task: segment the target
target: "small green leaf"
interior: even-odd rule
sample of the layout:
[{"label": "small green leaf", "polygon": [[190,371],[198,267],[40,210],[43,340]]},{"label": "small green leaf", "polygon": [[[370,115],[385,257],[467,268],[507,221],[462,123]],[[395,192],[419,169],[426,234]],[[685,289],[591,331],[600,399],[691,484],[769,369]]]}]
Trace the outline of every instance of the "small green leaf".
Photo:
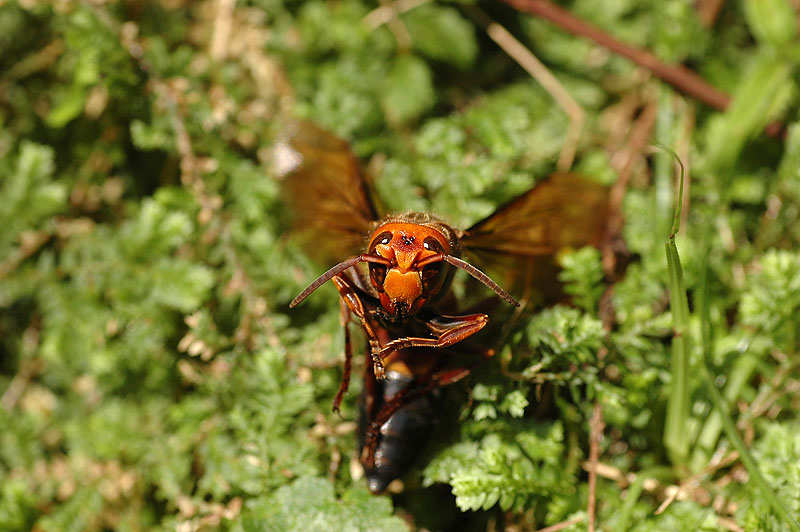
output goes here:
[{"label": "small green leaf", "polygon": [[473,27],[456,9],[432,4],[427,4],[405,13],[402,18],[411,36],[413,48],[432,59],[450,63],[460,68],[466,68],[472,64],[478,52],[478,46]]},{"label": "small green leaf", "polygon": [[742,323],[750,326],[767,335],[772,345],[779,349],[790,352],[796,344],[798,331],[796,317],[800,311],[800,255],[791,251],[773,249],[766,252],[760,261],[761,270],[749,276],[747,289],[742,296],[739,308],[742,316]]},{"label": "small green leaf", "polygon": [[[51,147],[24,140],[19,145],[19,153],[15,162],[0,179],[0,226],[4,227],[0,234],[0,257],[9,252],[8,248],[16,242],[21,232],[28,230],[36,230],[52,215],[67,208],[68,189],[64,184],[54,179],[55,165],[55,152]],[[11,156],[6,160],[13,160]]]},{"label": "small green leaf", "polygon": [[36,528],[45,532],[81,532],[88,529],[93,516],[97,515],[102,507],[103,499],[97,485],[90,485],[80,489],[57,508],[57,510],[37,521]]},{"label": "small green leaf", "polygon": [[797,13],[790,0],[745,0],[744,4],[746,20],[754,36],[760,41],[777,47],[785,45],[795,38],[797,31]]},{"label": "small green leaf", "polygon": [[579,250],[565,254],[559,257],[559,263],[564,269],[559,275],[559,280],[566,283],[565,292],[573,297],[573,303],[590,313],[596,313],[598,303],[605,290],[603,282],[604,276],[600,251],[596,248],[588,246]]},{"label": "small green leaf", "polygon": [[36,498],[25,481],[21,478],[11,479],[0,476],[0,530],[19,531],[32,529],[35,519],[39,512],[36,506]]},{"label": "small green leaf", "polygon": [[473,418],[477,421],[485,419],[493,419],[497,417],[497,413],[495,408],[493,405],[484,403],[477,406],[474,410],[473,414]]},{"label": "small green leaf", "polygon": [[561,454],[563,451],[564,428],[560,422],[556,422],[549,425],[544,425],[531,430],[519,433],[515,439],[529,458],[533,460],[539,460],[556,465],[561,461]]},{"label": "small green leaf", "polygon": [[189,263],[179,259],[165,260],[159,264],[153,266],[151,274],[151,292],[153,301],[167,307],[174,308],[184,313],[188,313],[194,310],[203,302],[214,283],[214,275],[210,269],[202,265]]},{"label": "small green leaf", "polygon": [[383,94],[381,99],[383,108],[389,121],[396,124],[404,124],[417,118],[434,104],[435,97],[432,79],[432,74],[426,62],[413,55],[403,54],[396,58],[385,81]]},{"label": "small green leaf", "polygon": [[730,105],[725,114],[710,121],[707,129],[709,166],[714,169],[730,168],[738,158],[746,142],[756,135],[787,106],[794,89],[791,82],[794,65],[767,49],[757,54],[743,74],[741,83],[737,86]]},{"label": "small green leaf", "polygon": [[499,407],[501,411],[508,412],[513,417],[521,418],[524,414],[525,408],[530,404],[524,393],[520,390],[513,390],[512,392],[506,395]]},{"label": "small green leaf", "polygon": [[87,91],[86,87],[79,85],[75,85],[58,90],[54,92],[53,97],[54,102],[53,107],[45,118],[46,123],[51,127],[56,128],[61,128],[81,114],[85,105]]},{"label": "small green leaf", "polygon": [[153,150],[157,149],[170,150],[174,148],[174,141],[171,127],[166,122],[163,118],[158,118],[151,124],[147,124],[140,120],[133,120],[130,125],[131,138],[135,146],[142,150]]},{"label": "small green leaf", "polygon": [[408,528],[401,518],[393,516],[391,502],[385,497],[375,497],[363,490],[352,489],[345,493],[341,500],[336,500],[332,483],[324,479],[312,477],[304,477],[282,487],[266,498],[253,501],[243,512],[241,526],[243,531],[262,530],[269,532],[407,532]]},{"label": "small green leaf", "polygon": [[531,345],[548,354],[554,355],[559,367],[567,367],[571,364],[578,365],[596,360],[597,351],[602,345],[605,334],[601,322],[597,319],[582,313],[576,309],[560,306],[555,306],[536,315],[530,322],[527,328],[527,334],[530,339]]},{"label": "small green leaf", "polygon": [[538,498],[551,494],[572,492],[575,480],[573,475],[564,471],[563,463],[563,429],[560,423],[533,425],[527,422],[524,429],[518,426],[519,433],[512,439],[493,431],[482,438],[479,449],[471,442],[460,442],[447,449],[434,459],[425,470],[426,484],[445,481],[450,483],[458,506],[462,511],[488,509],[499,503],[503,510],[528,508]]}]

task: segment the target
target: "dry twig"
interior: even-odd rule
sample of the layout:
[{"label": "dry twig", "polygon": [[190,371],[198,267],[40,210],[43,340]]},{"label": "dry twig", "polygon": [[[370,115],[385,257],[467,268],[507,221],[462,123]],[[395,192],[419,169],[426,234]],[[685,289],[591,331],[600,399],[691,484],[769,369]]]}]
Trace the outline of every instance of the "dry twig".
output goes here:
[{"label": "dry twig", "polygon": [[212,59],[216,61],[221,61],[227,56],[229,43],[232,30],[234,9],[236,0],[217,0],[217,9],[209,52]]},{"label": "dry twig", "polygon": [[28,384],[42,369],[44,365],[41,359],[36,358],[23,360],[20,365],[20,369],[11,381],[3,394],[0,398],[0,405],[7,412],[11,412],[15,407],[17,403],[22,396]]},{"label": "dry twig", "polygon": [[599,445],[604,427],[600,403],[596,401],[593,408],[593,412],[590,424],[590,451],[589,462],[590,466],[589,470],[588,503],[587,511],[588,517],[588,528],[589,532],[595,532],[596,504],[596,491],[597,473],[599,458]]},{"label": "dry twig", "polygon": [[400,20],[399,15],[429,1],[430,0],[401,0],[393,2],[386,0],[381,0],[381,6],[370,12],[364,17],[363,21],[372,31],[385,24],[386,24],[394,36],[399,50],[404,51],[409,49],[412,41],[409,33],[404,23]]},{"label": "dry twig", "polygon": [[[624,157],[621,161],[617,180],[611,189],[609,197],[609,213],[608,232],[612,239],[620,236],[623,225],[622,205],[629,182],[633,172],[634,163],[637,156],[641,153],[654,126],[658,109],[657,103],[653,102],[646,105],[640,116],[635,122],[624,152]],[[612,278],[616,268],[616,256],[612,245],[604,246],[602,259],[604,271],[607,277]]]},{"label": "dry twig", "polygon": [[398,15],[406,12],[419,6],[429,2],[431,0],[398,0],[398,1],[383,4],[366,15],[363,20],[367,27],[373,30],[385,24],[387,24]]},{"label": "dry twig", "polygon": [[699,487],[701,480],[718,470],[738,460],[739,456],[739,452],[733,451],[710,464],[700,472],[685,479],[678,486],[670,486],[669,493],[667,497],[655,512],[656,515],[663,513],[673,502],[683,495]]},{"label": "dry twig", "polygon": [[699,18],[705,27],[712,27],[715,23],[720,11],[724,4],[724,0],[701,0],[696,3],[696,7]]},{"label": "dry twig", "polygon": [[539,83],[553,98],[568,116],[570,123],[557,164],[557,168],[561,173],[569,170],[573,163],[581,133],[585,122],[585,112],[558,80],[536,56],[500,24],[493,21],[484,13],[475,7],[471,7],[468,12],[484,26],[489,37]]},{"label": "dry twig", "polygon": [[518,10],[546,19],[572,34],[587,37],[613,52],[624,57],[649,70],[658,77],[678,90],[718,110],[724,110],[730,102],[729,96],[706,81],[691,70],[681,65],[664,63],[653,54],[647,51],[638,49],[617,39],[577,17],[553,3],[545,0],[503,0],[508,4]]},{"label": "dry twig", "polygon": [[561,522],[538,530],[537,532],[556,532],[563,529],[573,525],[579,523],[583,520],[580,516],[572,519]]},{"label": "dry twig", "polygon": [[739,526],[732,518],[724,517],[718,517],[718,522],[720,525],[733,532],[745,532],[743,528]]}]

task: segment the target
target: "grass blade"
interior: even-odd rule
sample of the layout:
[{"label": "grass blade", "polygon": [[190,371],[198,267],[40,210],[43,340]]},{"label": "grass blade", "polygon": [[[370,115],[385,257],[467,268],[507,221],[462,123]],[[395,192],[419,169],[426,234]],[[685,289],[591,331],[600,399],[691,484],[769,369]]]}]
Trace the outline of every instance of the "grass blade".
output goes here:
[{"label": "grass blade", "polygon": [[684,166],[673,152],[666,148],[677,159],[680,169],[679,192],[677,196],[672,228],[665,249],[669,273],[670,307],[673,318],[673,334],[671,361],[671,383],[663,441],[674,464],[685,464],[688,456],[689,444],[688,430],[689,412],[689,359],[690,347],[688,302],[680,259],[675,241],[675,236],[679,230],[684,186]]},{"label": "grass blade", "polygon": [[779,517],[795,532],[800,532],[800,526],[782,500],[764,478],[755,461],[739,435],[734,422],[728,412],[727,404],[714,383],[714,376],[711,370],[712,366],[712,330],[710,320],[708,285],[708,264],[706,264],[704,275],[702,291],[701,315],[703,364],[704,381],[715,411],[719,414],[723,429],[734,448],[738,451],[741,461],[747,470],[751,479]]}]

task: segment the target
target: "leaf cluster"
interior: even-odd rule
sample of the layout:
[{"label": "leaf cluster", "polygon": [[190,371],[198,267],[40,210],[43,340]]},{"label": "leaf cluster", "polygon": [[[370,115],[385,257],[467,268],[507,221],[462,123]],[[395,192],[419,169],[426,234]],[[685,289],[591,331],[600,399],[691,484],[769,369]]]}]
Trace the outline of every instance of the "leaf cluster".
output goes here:
[{"label": "leaf cluster", "polygon": [[[800,516],[798,338],[800,308],[800,151],[797,8],[790,0],[751,0],[726,4],[711,23],[693,3],[680,0],[561,1],[562,8],[621,40],[689,66],[732,97],[725,112],[704,107],[587,40],[496,2],[278,1],[208,2],[0,2],[0,422],[0,530],[53,532],[117,530],[435,530],[532,529],[569,522],[565,530],[586,530],[590,499],[602,530],[786,530],[775,501],[796,519]],[[609,186],[625,171],[630,177],[618,215],[623,223],[619,272],[608,272],[607,254],[589,247],[558,255],[563,301],[547,308],[492,312],[497,355],[465,380],[442,391],[450,406],[403,495],[373,497],[360,477],[355,433],[361,382],[355,377],[339,418],[329,408],[339,384],[343,338],[335,292],[326,286],[293,312],[287,302],[328,265],[315,264],[293,242],[271,149],[290,120],[307,118],[345,137],[365,164],[377,195],[388,211],[430,211],[465,229],[555,170],[572,124],[553,97],[487,35],[486,17],[509,30],[542,61],[586,114],[572,170]],[[636,147],[648,119],[647,137],[676,149],[690,170],[684,198],[677,198],[672,159]],[[597,404],[605,424],[596,440],[602,468],[593,493],[589,490],[590,420]],[[773,493],[769,497],[731,452],[733,425]],[[664,260],[676,201],[685,202],[673,249],[680,262]],[[458,300],[475,300],[476,286],[458,276],[453,291]],[[673,311],[671,303],[685,294],[686,307]],[[680,485],[680,495],[657,511]],[[354,376],[364,368],[357,355]]]}]

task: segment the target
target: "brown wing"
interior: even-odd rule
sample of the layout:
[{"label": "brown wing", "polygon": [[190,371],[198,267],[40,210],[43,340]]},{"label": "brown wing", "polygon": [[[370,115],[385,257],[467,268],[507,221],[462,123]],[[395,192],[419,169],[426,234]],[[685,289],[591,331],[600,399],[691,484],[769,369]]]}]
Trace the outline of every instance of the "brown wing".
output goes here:
[{"label": "brown wing", "polygon": [[608,215],[608,188],[571,174],[555,174],[502,207],[464,232],[461,242],[465,253],[481,267],[491,271],[501,285],[515,295],[525,298],[532,292],[549,302],[557,301],[561,294],[555,255],[566,248],[578,248],[588,245],[600,247],[606,239]]},{"label": "brown wing", "polygon": [[600,246],[605,238],[608,213],[608,188],[570,174],[555,174],[497,210],[493,214],[469,228],[463,235],[462,244],[468,250],[482,250],[531,257],[555,254],[565,247]]},{"label": "brown wing", "polygon": [[292,214],[292,231],[302,242],[313,257],[325,263],[338,262],[361,251],[370,230],[378,215],[368,184],[361,172],[358,161],[345,141],[309,122],[298,122],[293,124],[275,148],[275,162],[278,173],[284,179],[283,188],[284,196]]}]

